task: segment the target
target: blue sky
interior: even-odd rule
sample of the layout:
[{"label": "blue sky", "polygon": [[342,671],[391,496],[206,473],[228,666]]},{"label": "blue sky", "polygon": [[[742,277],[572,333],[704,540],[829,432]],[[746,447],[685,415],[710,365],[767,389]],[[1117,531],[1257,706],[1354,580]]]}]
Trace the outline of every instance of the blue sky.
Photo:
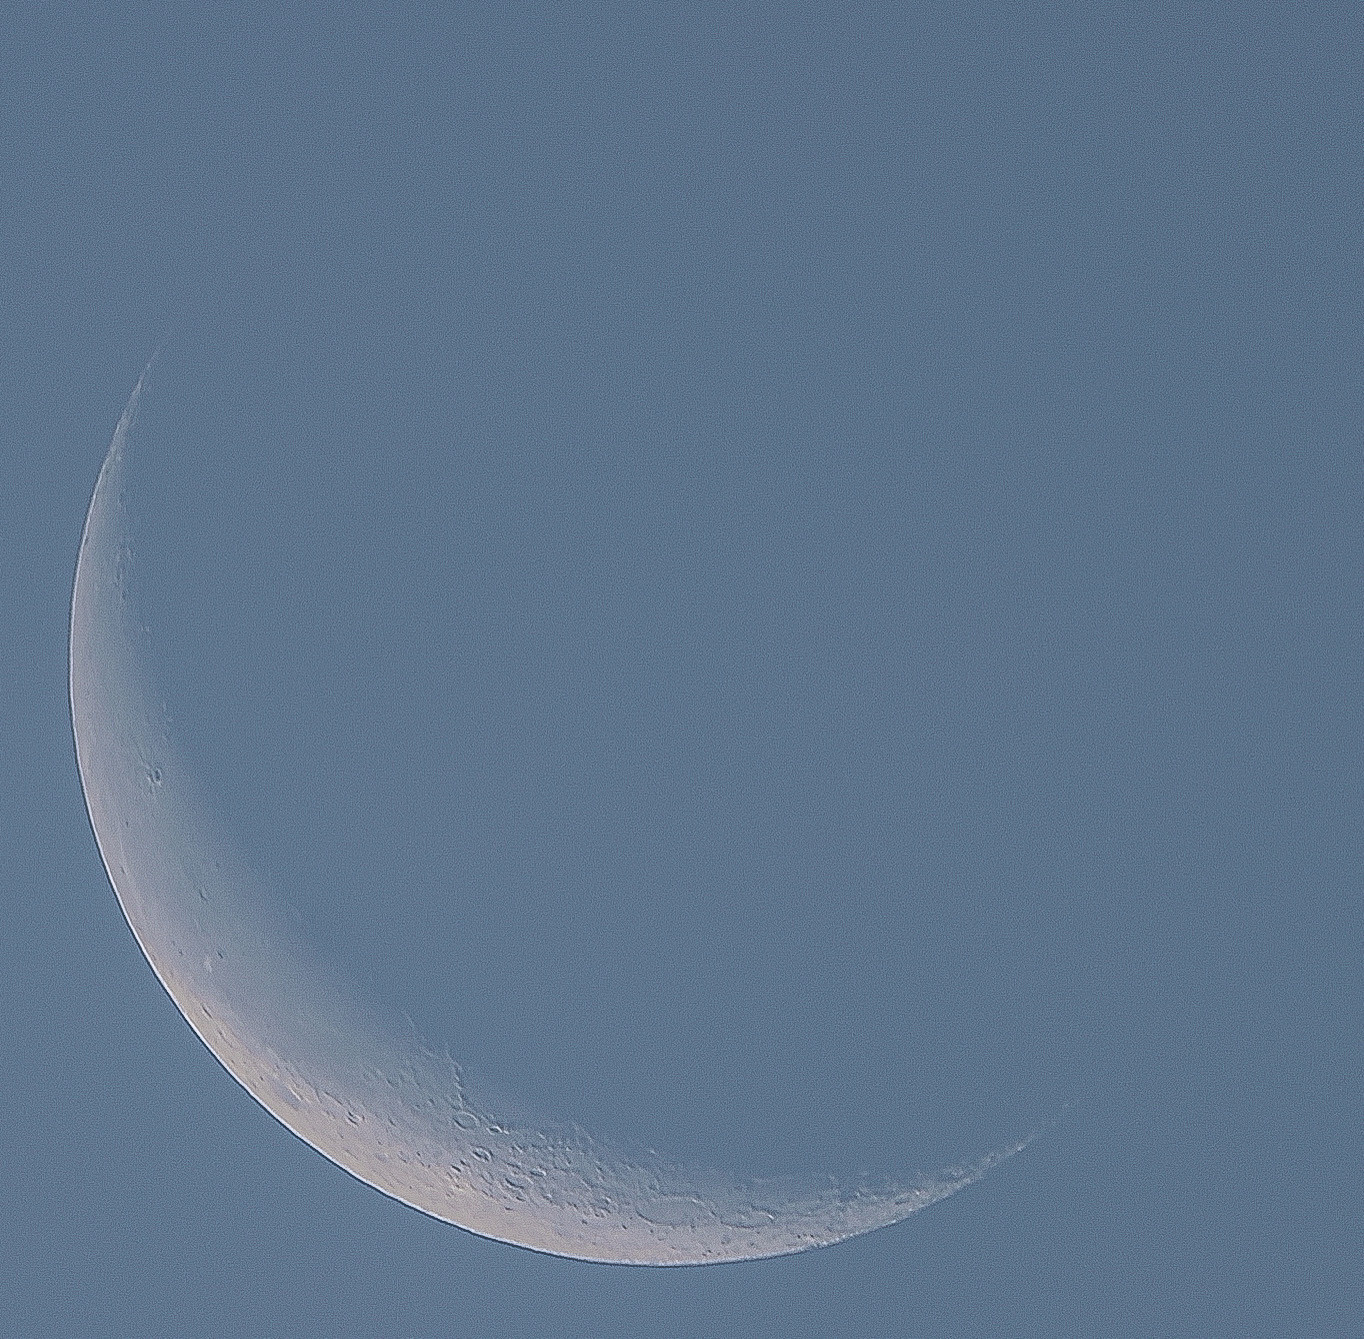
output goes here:
[{"label": "blue sky", "polygon": [[[347,9],[13,6],[0,81],[5,416],[0,491],[5,846],[0,1042],[6,1080],[0,1294],[17,1333],[37,1335],[1356,1335],[1360,1328],[1360,482],[1360,20],[1357,7],[1006,8],[743,5]],[[510,1094],[591,1127],[741,1170],[899,1171],[979,1154],[1068,1109],[1042,1140],[981,1184],[893,1229],[799,1258],[697,1271],[603,1269],[497,1246],[421,1217],[344,1176],[260,1111],[195,1040],[142,961],[101,870],[78,790],[65,697],[65,619],[81,519],[109,434],[147,355],[164,340],[165,425],[143,461],[147,601],[167,697],[222,812],[340,963]]]}]

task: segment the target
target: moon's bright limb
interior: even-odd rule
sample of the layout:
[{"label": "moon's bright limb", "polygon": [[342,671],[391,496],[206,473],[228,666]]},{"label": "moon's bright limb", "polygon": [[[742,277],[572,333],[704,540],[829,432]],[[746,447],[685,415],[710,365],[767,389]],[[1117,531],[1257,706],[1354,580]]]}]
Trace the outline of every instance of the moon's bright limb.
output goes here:
[{"label": "moon's bright limb", "polygon": [[1021,1143],[969,1164],[899,1185],[744,1181],[670,1164],[653,1153],[627,1154],[576,1129],[522,1128],[476,1107],[464,1090],[456,1067],[421,1044],[405,1027],[364,1010],[316,965],[273,908],[267,888],[223,838],[177,752],[163,709],[150,688],[131,582],[134,558],[125,466],[146,373],[118,424],[90,504],[78,559],[71,615],[70,693],[78,766],[99,850],[127,920],[159,979],[198,1035],[233,1076],[288,1128],[355,1177],[428,1214],[487,1237],[571,1258],[620,1263],[682,1265],[769,1257],[832,1243],[893,1223],[955,1192],[1022,1147]]}]

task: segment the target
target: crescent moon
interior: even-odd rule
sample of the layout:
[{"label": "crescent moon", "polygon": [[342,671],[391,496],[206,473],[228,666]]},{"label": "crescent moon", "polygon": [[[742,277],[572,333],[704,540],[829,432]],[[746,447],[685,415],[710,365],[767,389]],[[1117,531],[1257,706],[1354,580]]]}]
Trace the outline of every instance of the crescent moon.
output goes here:
[{"label": "crescent moon", "polygon": [[410,1026],[366,1006],[315,959],[262,878],[234,848],[176,748],[174,733],[146,670],[148,636],[138,617],[132,578],[136,561],[126,471],[148,373],[143,372],[119,421],[89,505],[77,563],[70,624],[70,700],[79,773],[98,848],[123,912],[155,975],[201,1040],[237,1081],[289,1130],[359,1180],[433,1217],[495,1240],[581,1260],[652,1265],[686,1265],[771,1257],[834,1243],[901,1220],[967,1186],[1027,1143],[1027,1139],[971,1163],[895,1184],[825,1180],[747,1180],[677,1164],[654,1153],[621,1149],[573,1127],[526,1126],[481,1108],[467,1092],[457,1065],[415,1035]]}]

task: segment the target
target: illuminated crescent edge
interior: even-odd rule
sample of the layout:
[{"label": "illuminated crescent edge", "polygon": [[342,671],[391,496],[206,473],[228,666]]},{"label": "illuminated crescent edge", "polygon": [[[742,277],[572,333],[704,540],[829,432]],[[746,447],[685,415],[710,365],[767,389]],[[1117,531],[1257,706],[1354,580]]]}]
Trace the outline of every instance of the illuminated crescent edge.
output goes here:
[{"label": "illuminated crescent edge", "polygon": [[894,1223],[952,1194],[1025,1146],[1027,1138],[978,1160],[900,1184],[740,1179],[667,1161],[651,1150],[622,1150],[576,1128],[524,1127],[476,1107],[454,1063],[421,1043],[409,1026],[365,1008],[313,960],[263,879],[232,849],[173,744],[170,722],[145,673],[147,632],[138,619],[132,587],[134,549],[124,467],[147,377],[144,371],[120,419],[90,503],[77,562],[70,628],[70,698],[78,766],[94,835],[124,915],[155,974],[198,1036],[234,1078],[288,1129],[357,1179],[429,1215],[486,1237],[570,1258],[623,1264],[686,1265],[771,1257],[830,1244]]}]

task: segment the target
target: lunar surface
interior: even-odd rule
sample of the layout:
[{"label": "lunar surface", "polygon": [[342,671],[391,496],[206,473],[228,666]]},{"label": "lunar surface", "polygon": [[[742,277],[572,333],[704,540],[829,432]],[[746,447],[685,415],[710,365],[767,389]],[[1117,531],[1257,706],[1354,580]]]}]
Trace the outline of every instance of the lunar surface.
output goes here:
[{"label": "lunar surface", "polygon": [[71,614],[70,695],[79,770],[94,834],[122,910],[156,975],[200,1038],[240,1084],[292,1132],[361,1181],[425,1213],[483,1236],[562,1256],[613,1263],[685,1265],[768,1257],[823,1246],[896,1222],[968,1185],[1023,1145],[1004,1148],[973,1163],[896,1184],[818,1180],[746,1181],[608,1145],[573,1126],[532,1126],[500,1117],[471,1098],[454,1063],[334,978],[298,935],[265,877],[236,851],[177,752],[173,730],[146,667],[151,659],[135,601],[136,552],[125,462],[135,443],[143,374],[118,425],[90,505],[79,554]]}]

